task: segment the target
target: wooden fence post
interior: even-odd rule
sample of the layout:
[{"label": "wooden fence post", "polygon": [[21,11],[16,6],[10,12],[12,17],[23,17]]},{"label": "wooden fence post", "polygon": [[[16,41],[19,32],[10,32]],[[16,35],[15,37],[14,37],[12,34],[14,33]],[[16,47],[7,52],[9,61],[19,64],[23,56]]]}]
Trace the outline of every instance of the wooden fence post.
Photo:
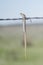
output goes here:
[{"label": "wooden fence post", "polygon": [[25,60],[26,58],[26,41],[27,43],[26,38],[26,18],[25,14],[21,13],[19,14],[22,16],[23,24],[23,39],[25,47]]}]

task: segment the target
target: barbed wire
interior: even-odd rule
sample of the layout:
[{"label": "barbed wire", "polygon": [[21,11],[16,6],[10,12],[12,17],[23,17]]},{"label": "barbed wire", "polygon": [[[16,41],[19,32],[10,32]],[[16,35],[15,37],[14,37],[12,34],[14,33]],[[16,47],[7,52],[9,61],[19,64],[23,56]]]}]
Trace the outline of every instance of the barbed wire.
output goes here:
[{"label": "barbed wire", "polygon": [[[0,18],[0,21],[8,20],[6,21],[11,20],[22,20],[24,18],[9,18],[3,19],[5,18]],[[33,19],[43,19],[43,17],[26,17],[26,20]]]}]

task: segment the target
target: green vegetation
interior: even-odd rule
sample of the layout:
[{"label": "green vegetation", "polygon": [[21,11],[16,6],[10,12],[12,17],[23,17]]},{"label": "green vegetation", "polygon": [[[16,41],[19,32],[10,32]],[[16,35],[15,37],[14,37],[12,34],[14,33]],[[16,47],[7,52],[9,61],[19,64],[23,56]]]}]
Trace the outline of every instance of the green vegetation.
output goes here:
[{"label": "green vegetation", "polygon": [[[43,34],[39,33],[41,34],[39,34],[35,32],[33,33],[34,32],[30,32],[30,36],[31,34],[30,38],[32,36],[31,42],[32,40],[32,46],[28,47],[27,50],[27,57],[25,60],[24,51],[24,47],[22,45],[22,36],[21,32],[17,32],[15,31],[14,35],[13,32],[11,33],[8,32],[8,34],[4,29],[3,33],[1,30],[0,35],[0,65],[43,65]],[[5,31],[5,32],[4,33],[4,31]],[[2,32],[2,33],[1,34],[1,32]],[[28,35],[29,35],[29,34],[28,33]],[[37,36],[36,37],[36,35],[37,35]],[[38,36],[39,36],[39,37],[38,38]]]}]

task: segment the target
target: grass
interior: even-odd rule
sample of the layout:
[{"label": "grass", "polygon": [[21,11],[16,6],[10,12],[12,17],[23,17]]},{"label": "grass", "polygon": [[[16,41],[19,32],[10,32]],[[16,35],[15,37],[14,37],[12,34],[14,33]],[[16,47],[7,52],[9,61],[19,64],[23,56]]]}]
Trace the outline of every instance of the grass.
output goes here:
[{"label": "grass", "polygon": [[[0,65],[43,65],[43,33],[41,34],[42,33],[38,34],[35,33],[37,32],[33,32],[32,30],[32,34],[30,31],[31,36],[30,37],[32,36],[31,42],[32,40],[32,46],[28,47],[27,48],[27,56],[25,60],[24,51],[25,49],[23,47],[21,43],[22,43],[22,34],[18,32],[14,31],[16,33],[12,34],[14,33],[10,34],[12,33],[7,34],[6,30],[5,32],[0,33]],[[37,35],[36,37],[35,34],[36,34]],[[39,35],[39,39],[38,37]]]}]

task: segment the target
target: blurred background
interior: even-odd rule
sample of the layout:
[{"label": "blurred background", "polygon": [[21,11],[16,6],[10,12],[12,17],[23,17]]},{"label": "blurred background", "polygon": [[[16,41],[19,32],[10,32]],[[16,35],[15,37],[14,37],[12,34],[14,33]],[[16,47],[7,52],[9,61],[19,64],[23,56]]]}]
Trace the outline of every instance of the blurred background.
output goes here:
[{"label": "blurred background", "polygon": [[[32,23],[31,24],[30,20],[27,20],[26,23],[26,29],[27,41],[28,45],[27,43],[26,54],[26,60],[25,58],[24,54],[25,56],[25,49],[23,43],[23,25],[22,20],[20,20],[14,21],[16,20],[12,21],[13,20],[9,21],[0,21],[0,65],[43,65],[43,19],[36,19],[38,20],[34,19],[35,20],[31,19]],[[18,0],[0,0],[0,20],[2,18],[6,19],[4,18],[17,18],[21,17],[20,14],[21,12],[25,14],[27,18],[28,17],[39,17],[37,16],[42,17],[43,17],[43,0],[31,0],[33,1],[29,0],[31,1],[27,0],[28,1],[23,0],[19,1],[21,0],[16,1]]]}]

